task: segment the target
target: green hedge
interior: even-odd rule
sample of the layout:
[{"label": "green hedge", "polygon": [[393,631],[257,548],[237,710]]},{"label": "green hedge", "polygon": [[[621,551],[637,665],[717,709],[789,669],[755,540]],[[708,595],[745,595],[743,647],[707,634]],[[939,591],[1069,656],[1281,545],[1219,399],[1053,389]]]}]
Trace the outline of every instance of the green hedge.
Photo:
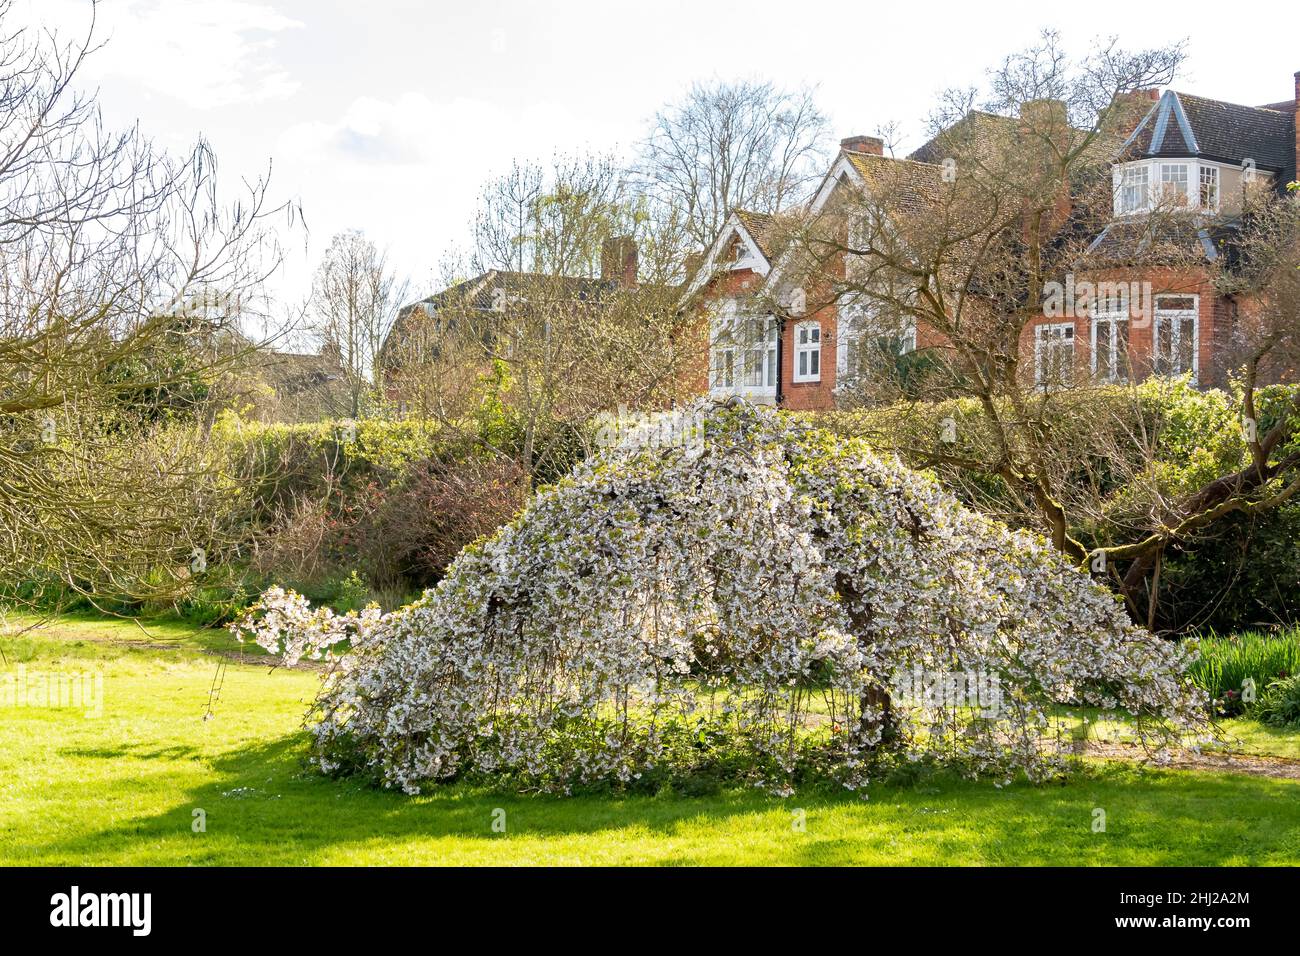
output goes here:
[{"label": "green hedge", "polygon": [[[1241,432],[1239,398],[1223,390],[1198,390],[1185,381],[1152,380],[1135,387],[1115,386],[1031,396],[1028,408],[1067,513],[1077,517],[1070,534],[1090,548],[1136,540],[1148,532],[1149,514],[1158,499],[1174,500],[1248,463],[1248,451]],[[1300,502],[1253,516],[1231,515],[1165,552],[1158,627],[1175,632],[1207,627],[1224,631],[1300,620]],[[913,466],[925,466],[931,453],[992,462],[997,444],[984,410],[974,398],[934,402],[914,402],[842,412],[812,413],[820,424],[838,432],[867,438],[879,449],[896,452]],[[928,469],[967,504],[1015,525],[1042,530],[1035,509],[997,476],[939,464]],[[1293,400],[1297,387],[1270,386],[1258,393],[1259,433],[1266,433]],[[1132,440],[1133,435],[1157,436],[1149,459]],[[1021,415],[1004,402],[998,414],[1015,421]],[[952,442],[942,441],[946,421]]]}]

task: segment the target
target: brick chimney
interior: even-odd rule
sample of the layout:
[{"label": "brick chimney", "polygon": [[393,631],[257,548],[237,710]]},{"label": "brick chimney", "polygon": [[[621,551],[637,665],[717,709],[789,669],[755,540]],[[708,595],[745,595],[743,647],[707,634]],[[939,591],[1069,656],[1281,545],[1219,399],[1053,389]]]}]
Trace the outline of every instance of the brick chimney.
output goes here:
[{"label": "brick chimney", "polygon": [[1115,126],[1113,132],[1121,141],[1129,136],[1162,95],[1158,88],[1136,90],[1117,94],[1111,105],[1114,115]]},{"label": "brick chimney", "polygon": [[609,282],[625,287],[636,286],[638,267],[638,248],[634,239],[629,236],[607,238],[602,244],[601,265],[601,277],[603,281]]},{"label": "brick chimney", "polygon": [[857,135],[842,139],[840,144],[842,150],[879,156],[883,156],[883,140],[877,137]]},{"label": "brick chimney", "polygon": [[[1045,186],[1058,178],[1059,170],[1053,150],[1064,152],[1069,146],[1071,135],[1067,105],[1061,100],[1044,98],[1024,101],[1019,108],[1018,135],[1021,139],[1020,153],[1025,163],[1023,175],[1030,178],[1026,182],[1038,180]],[[1049,234],[1054,233],[1067,219],[1072,208],[1069,181],[1059,181],[1056,186],[1057,192],[1051,217],[1045,225]],[[1029,218],[1025,219],[1024,239],[1029,240]]]}]

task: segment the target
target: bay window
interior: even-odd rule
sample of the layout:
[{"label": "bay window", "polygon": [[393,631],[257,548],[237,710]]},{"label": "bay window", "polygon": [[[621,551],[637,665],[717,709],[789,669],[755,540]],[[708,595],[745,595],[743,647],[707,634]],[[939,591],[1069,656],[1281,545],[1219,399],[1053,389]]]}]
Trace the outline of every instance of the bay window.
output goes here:
[{"label": "bay window", "polygon": [[712,390],[766,395],[774,394],[778,372],[776,364],[777,322],[773,317],[765,315],[741,315],[734,300],[727,300],[712,323],[710,353],[710,385]]},{"label": "bay window", "polygon": [[1157,202],[1167,207],[1183,207],[1214,213],[1220,209],[1220,170],[1217,164],[1207,161],[1187,159],[1174,161],[1154,160],[1140,160],[1113,167],[1114,211],[1115,215],[1128,215],[1150,211]]},{"label": "bay window", "polygon": [[909,315],[895,321],[886,320],[873,310],[856,303],[840,305],[836,349],[836,387],[846,387],[873,376],[895,374],[899,357],[916,350],[916,333],[914,319]]}]

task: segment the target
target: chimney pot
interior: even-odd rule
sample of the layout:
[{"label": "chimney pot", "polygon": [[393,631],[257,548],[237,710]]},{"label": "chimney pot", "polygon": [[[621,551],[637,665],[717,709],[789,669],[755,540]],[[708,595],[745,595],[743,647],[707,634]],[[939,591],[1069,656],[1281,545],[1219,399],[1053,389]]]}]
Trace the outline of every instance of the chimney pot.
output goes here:
[{"label": "chimney pot", "polygon": [[883,156],[883,140],[878,137],[858,135],[841,139],[841,149],[854,152]]}]

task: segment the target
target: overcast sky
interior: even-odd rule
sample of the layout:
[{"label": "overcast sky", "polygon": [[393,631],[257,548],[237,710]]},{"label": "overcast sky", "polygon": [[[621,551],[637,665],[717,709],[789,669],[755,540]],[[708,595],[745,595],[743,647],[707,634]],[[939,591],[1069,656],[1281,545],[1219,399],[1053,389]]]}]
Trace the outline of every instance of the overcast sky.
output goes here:
[{"label": "overcast sky", "polygon": [[[180,150],[202,133],[214,144],[224,175],[255,175],[272,162],[274,194],[301,200],[310,232],[296,235],[276,291],[286,298],[304,294],[316,260],[335,231],[359,227],[389,252],[420,295],[429,290],[437,261],[447,247],[466,244],[475,199],[482,181],[520,159],[591,149],[629,154],[654,111],[696,79],[762,77],[788,85],[812,83],[838,137],[872,132],[889,120],[904,123],[906,149],[919,144],[923,120],[940,89],[979,82],[985,69],[1051,25],[1081,52],[1098,35],[1116,34],[1130,48],[1189,39],[1190,62],[1174,88],[1253,105],[1291,98],[1300,58],[1291,29],[1260,8],[1197,3],[1158,4],[1094,0],[1064,7],[1049,3],[792,2],[511,2],[418,3],[413,0],[103,0],[100,33],[110,42],[86,69],[112,124],[141,123],[159,143]],[[26,0],[31,17],[68,28],[85,23],[89,0]]]}]

